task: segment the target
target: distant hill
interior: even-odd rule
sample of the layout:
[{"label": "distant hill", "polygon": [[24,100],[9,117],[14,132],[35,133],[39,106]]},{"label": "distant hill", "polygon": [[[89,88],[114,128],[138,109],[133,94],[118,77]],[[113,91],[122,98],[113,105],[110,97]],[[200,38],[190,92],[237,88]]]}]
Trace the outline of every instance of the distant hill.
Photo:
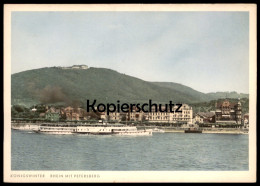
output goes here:
[{"label": "distant hill", "polygon": [[189,96],[193,98],[195,100],[190,102],[198,102],[209,101],[213,99],[211,96],[201,92],[195,90],[187,86],[181,84],[170,82],[153,82],[154,84],[159,86],[161,87],[168,88],[174,91],[177,91],[181,93]]},{"label": "distant hill", "polygon": [[47,104],[66,104],[70,105],[77,104],[85,105],[87,99],[92,100],[96,99],[98,103],[117,103],[117,99],[121,104],[125,102],[128,103],[143,103],[148,102],[149,99],[156,103],[167,103],[171,100],[174,103],[194,103],[212,100],[219,96],[219,93],[213,94],[214,93],[206,94],[202,93],[181,84],[164,82],[149,82],[127,75],[109,69],[101,68],[75,69],[63,69],[56,67],[51,67],[25,71],[11,75],[11,95],[12,105],[19,104],[29,106],[40,103]]},{"label": "distant hill", "polygon": [[234,91],[230,92],[221,92],[211,93],[207,93],[207,96],[208,94],[211,98],[212,99],[218,99],[231,98],[235,98],[233,99],[240,98],[249,98],[249,94],[239,93],[238,93]]}]

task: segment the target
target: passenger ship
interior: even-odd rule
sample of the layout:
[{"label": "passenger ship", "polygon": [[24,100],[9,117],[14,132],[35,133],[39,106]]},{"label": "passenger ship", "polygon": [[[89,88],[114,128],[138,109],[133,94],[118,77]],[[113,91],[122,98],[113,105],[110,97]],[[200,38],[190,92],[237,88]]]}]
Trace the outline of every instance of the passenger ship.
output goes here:
[{"label": "passenger ship", "polygon": [[76,131],[76,127],[75,125],[67,124],[58,124],[44,123],[46,124],[41,124],[38,128],[37,130],[32,130],[37,133],[54,134],[74,134]]},{"label": "passenger ship", "polygon": [[54,134],[83,134],[102,135],[152,135],[152,131],[150,130],[139,130],[134,126],[128,126],[121,124],[41,124],[38,129],[39,130],[33,130],[37,133]]}]

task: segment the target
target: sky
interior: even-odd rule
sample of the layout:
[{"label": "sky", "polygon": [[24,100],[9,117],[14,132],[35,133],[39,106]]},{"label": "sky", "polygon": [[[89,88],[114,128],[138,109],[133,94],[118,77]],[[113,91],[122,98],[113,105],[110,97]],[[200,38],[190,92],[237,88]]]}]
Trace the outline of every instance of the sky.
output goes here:
[{"label": "sky", "polygon": [[236,91],[240,93],[249,93],[249,12],[243,12],[77,12],[12,12],[11,35],[11,70],[12,74],[32,69],[57,66],[70,66],[78,64],[84,64],[90,67],[98,67],[107,68],[148,81],[165,82],[173,82],[182,84],[204,93],[223,91]]}]

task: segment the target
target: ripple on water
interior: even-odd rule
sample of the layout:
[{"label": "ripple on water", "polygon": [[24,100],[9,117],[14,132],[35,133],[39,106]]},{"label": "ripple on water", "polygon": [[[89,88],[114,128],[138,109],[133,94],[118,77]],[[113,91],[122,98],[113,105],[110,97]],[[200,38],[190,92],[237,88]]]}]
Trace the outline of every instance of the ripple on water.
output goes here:
[{"label": "ripple on water", "polygon": [[174,133],[168,133],[156,134],[152,136],[139,136],[135,137],[117,136],[74,135],[48,135],[24,132],[20,131],[12,131],[11,161],[11,166],[12,170],[131,170],[166,170],[170,171],[195,170],[248,170],[248,135],[216,134],[196,134]]}]

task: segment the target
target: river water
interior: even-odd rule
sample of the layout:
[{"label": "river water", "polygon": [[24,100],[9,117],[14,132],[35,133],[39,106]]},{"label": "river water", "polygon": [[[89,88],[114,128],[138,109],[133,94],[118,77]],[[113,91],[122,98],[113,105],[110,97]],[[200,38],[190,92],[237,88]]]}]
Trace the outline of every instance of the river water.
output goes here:
[{"label": "river water", "polygon": [[151,136],[105,136],[83,135],[55,135],[41,134],[25,131],[12,130],[11,143],[11,170],[69,170],[74,171],[78,170],[121,171],[129,171],[133,170],[148,171],[158,171],[162,170],[169,171],[185,171],[189,170],[194,171],[203,171],[248,170],[248,135],[238,134],[223,134],[161,133],[155,133]]}]

